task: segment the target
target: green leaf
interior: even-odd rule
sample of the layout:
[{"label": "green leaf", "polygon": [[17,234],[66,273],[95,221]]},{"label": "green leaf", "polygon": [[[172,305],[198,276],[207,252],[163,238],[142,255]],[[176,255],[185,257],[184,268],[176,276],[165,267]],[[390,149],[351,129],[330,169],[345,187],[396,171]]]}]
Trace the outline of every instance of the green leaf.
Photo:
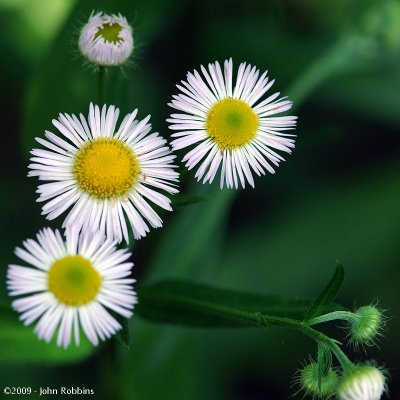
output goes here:
[{"label": "green leaf", "polygon": [[306,315],[305,320],[306,321],[319,316],[323,313],[327,311],[328,306],[332,303],[336,296],[339,290],[342,285],[344,278],[344,269],[339,263],[336,268],[335,272],[332,278],[326,287],[321,293],[312,305],[308,311]]},{"label": "green leaf", "polygon": [[93,353],[95,349],[85,337],[81,334],[81,342],[79,346],[72,344],[67,350],[56,346],[56,337],[49,343],[39,340],[33,331],[33,326],[25,327],[22,322],[18,320],[18,315],[9,308],[2,304],[0,307],[1,318],[0,319],[0,348],[2,349],[0,353],[0,364],[6,363],[19,364],[35,363],[48,364],[62,364],[79,362],[87,358]]},{"label": "green leaf", "polygon": [[[266,316],[272,316],[297,319],[301,320],[312,303],[313,300],[295,297],[289,298],[270,295],[260,295],[212,287],[205,285],[172,280],[158,283],[143,289],[139,290],[139,302],[135,312],[142,317],[157,322],[168,323],[194,327],[221,328],[231,328],[251,326],[259,326],[259,324],[242,316],[251,312],[253,320],[257,316],[262,319]],[[341,308],[335,304],[332,308],[336,309]]]},{"label": "green leaf", "polygon": [[210,197],[194,195],[188,195],[178,194],[173,196],[171,204],[174,209],[180,207],[182,207],[200,202],[210,199]]},{"label": "green leaf", "polygon": [[[182,276],[199,275],[207,276],[207,266],[203,264],[204,248],[211,249],[216,242],[218,234],[223,234],[225,228],[226,210],[229,210],[234,197],[234,191],[226,190],[221,191],[217,185],[198,185],[196,181],[190,184],[190,192],[198,196],[212,198],[209,202],[199,202],[191,207],[186,207],[179,213],[174,214],[172,223],[165,227],[162,238],[157,248],[151,251],[151,258],[147,266],[148,272],[143,279],[152,283],[162,279],[181,278]],[[185,232],[185,237],[191,240],[183,240],[183,232]],[[207,253],[208,261],[211,253]]]}]

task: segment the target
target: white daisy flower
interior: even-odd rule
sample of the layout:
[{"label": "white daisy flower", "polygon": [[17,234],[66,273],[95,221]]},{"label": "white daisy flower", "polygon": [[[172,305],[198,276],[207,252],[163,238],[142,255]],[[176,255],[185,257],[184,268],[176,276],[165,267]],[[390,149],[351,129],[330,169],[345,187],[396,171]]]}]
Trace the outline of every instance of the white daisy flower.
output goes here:
[{"label": "white daisy flower", "polygon": [[97,13],[92,12],[88,22],[81,30],[79,41],[79,48],[82,54],[91,62],[97,65],[104,66],[117,66],[123,64],[129,57],[133,50],[133,40],[132,29],[125,18],[121,14],[115,15],[106,15],[101,12]]},{"label": "white daisy flower", "polygon": [[339,400],[380,400],[385,390],[385,376],[378,368],[368,365],[363,365],[359,366],[355,366],[355,368],[346,373],[338,387],[337,394]]},{"label": "white daisy flower", "polygon": [[48,342],[57,334],[57,346],[69,347],[73,335],[76,345],[79,345],[81,328],[90,341],[95,345],[111,336],[121,329],[120,323],[110,314],[109,310],[126,318],[131,317],[133,308],[137,301],[132,285],[136,280],[129,278],[133,264],[127,261],[131,254],[124,250],[116,250],[115,243],[109,239],[105,240],[101,233],[86,233],[79,235],[77,229],[67,229],[65,242],[60,233],[49,228],[45,228],[37,234],[37,240],[29,239],[23,243],[24,248],[17,247],[15,253],[21,259],[30,266],[9,265],[7,276],[7,287],[11,296],[22,296],[12,303],[13,308],[21,314],[20,318],[27,326],[38,320],[34,330],[38,337]]},{"label": "white daisy flower", "polygon": [[168,121],[171,129],[178,132],[171,135],[176,138],[171,144],[175,151],[195,144],[193,149],[184,156],[183,160],[190,170],[200,163],[195,176],[199,180],[212,182],[222,163],[220,185],[222,189],[225,184],[228,188],[238,188],[239,182],[244,189],[246,181],[254,188],[252,170],[258,175],[265,174],[265,170],[275,173],[272,165],[276,166],[285,159],[274,150],[290,153],[294,145],[293,135],[284,132],[295,128],[297,116],[273,116],[291,109],[292,102],[276,93],[262,100],[261,99],[274,83],[268,79],[266,71],[260,76],[259,70],[246,63],[240,64],[235,82],[233,82],[233,64],[232,59],[224,61],[224,72],[218,62],[208,65],[208,71],[201,65],[202,76],[196,71],[187,74],[187,80],[176,86],[182,92],[174,96],[170,106],[183,113],[172,114]]},{"label": "white daisy flower", "polygon": [[149,204],[148,200],[166,210],[172,210],[169,200],[160,190],[173,194],[178,192],[174,183],[178,181],[178,173],[174,171],[175,166],[171,164],[174,158],[165,140],[156,133],[151,133],[150,116],[140,121],[136,120],[137,110],[125,116],[117,131],[116,124],[119,114],[119,109],[113,106],[100,108],[90,103],[88,123],[81,113],[80,120],[74,115],[60,114],[58,120],[53,120],[53,125],[60,131],[59,135],[46,131],[45,135],[48,140],[37,138],[35,139],[47,149],[33,149],[32,154],[29,176],[38,176],[40,180],[51,181],[38,187],[39,202],[44,202],[42,214],[51,220],[57,217],[71,207],[62,227],[74,225],[79,228],[99,231],[111,239],[121,242],[123,238],[128,242],[128,231],[126,216],[132,229],[135,239],[145,236],[149,229],[149,225],[156,228],[162,226],[162,220]]}]

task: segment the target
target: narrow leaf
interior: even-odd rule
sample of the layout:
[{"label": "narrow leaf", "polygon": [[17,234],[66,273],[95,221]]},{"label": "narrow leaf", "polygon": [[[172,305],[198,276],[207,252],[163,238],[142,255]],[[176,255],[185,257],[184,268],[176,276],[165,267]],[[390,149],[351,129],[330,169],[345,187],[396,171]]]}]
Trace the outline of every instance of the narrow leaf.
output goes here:
[{"label": "narrow leaf", "polygon": [[319,316],[324,313],[331,304],[335,298],[343,282],[344,278],[344,269],[339,263],[336,268],[335,272],[332,278],[326,287],[317,298],[312,305],[308,311],[304,320],[307,321],[311,319]]},{"label": "narrow leaf", "polygon": [[[275,316],[298,319],[302,320],[305,313],[312,304],[312,300],[301,298],[289,298],[277,296],[252,294],[225,289],[221,289],[199,284],[176,281],[165,281],[142,289],[138,291],[139,302],[135,312],[142,317],[156,322],[176,324],[190,327],[227,328],[255,326],[254,322],[242,317],[246,314],[259,315],[260,319],[264,316]],[[341,308],[337,305],[331,307],[335,309]]]}]

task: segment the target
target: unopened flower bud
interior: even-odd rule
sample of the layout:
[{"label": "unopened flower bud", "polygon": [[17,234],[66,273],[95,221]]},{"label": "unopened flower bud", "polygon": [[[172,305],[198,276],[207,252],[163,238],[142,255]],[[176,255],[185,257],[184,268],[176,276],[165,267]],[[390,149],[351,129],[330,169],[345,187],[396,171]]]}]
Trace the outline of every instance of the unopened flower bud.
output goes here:
[{"label": "unopened flower bud", "polygon": [[308,394],[313,397],[320,398],[324,398],[331,397],[336,391],[338,383],[338,377],[335,371],[331,367],[328,372],[322,376],[320,380],[318,378],[319,367],[317,363],[311,363],[304,368],[300,371],[299,380],[302,390]]},{"label": "unopened flower bud", "polygon": [[360,365],[346,372],[342,378],[337,389],[337,395],[339,400],[379,400],[384,392],[385,390],[385,383],[386,379],[385,376],[380,369],[369,365]]},{"label": "unopened flower bud", "polygon": [[127,61],[133,50],[133,40],[132,29],[125,18],[121,14],[115,15],[106,15],[101,12],[91,15],[88,22],[81,30],[79,41],[79,48],[84,57],[90,62],[100,66],[117,66],[122,64]]},{"label": "unopened flower bud", "polygon": [[354,314],[355,318],[351,322],[350,334],[352,339],[355,343],[363,343],[368,344],[373,342],[375,338],[379,335],[383,324],[383,317],[381,311],[373,306],[363,306],[357,310]]}]

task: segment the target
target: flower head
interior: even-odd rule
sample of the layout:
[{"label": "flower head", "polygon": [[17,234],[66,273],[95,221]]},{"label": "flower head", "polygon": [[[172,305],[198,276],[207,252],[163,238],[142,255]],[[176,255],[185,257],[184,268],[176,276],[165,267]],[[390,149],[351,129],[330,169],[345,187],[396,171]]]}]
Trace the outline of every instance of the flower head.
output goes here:
[{"label": "flower head", "polygon": [[59,232],[46,228],[37,234],[37,240],[29,239],[24,242],[24,248],[16,247],[16,255],[30,266],[10,265],[7,274],[7,287],[11,296],[22,296],[12,303],[13,308],[21,314],[20,318],[27,326],[38,320],[35,331],[39,338],[49,342],[57,332],[57,346],[69,347],[74,335],[75,344],[79,345],[81,328],[90,341],[95,345],[116,333],[121,327],[120,323],[111,315],[108,309],[127,318],[131,317],[136,298],[132,285],[136,280],[129,278],[133,264],[127,261],[131,254],[124,250],[116,250],[114,241],[104,239],[102,233],[85,233],[79,235],[76,229],[67,229],[65,242]]},{"label": "flower head", "polygon": [[381,397],[385,390],[385,383],[386,379],[382,371],[377,368],[370,365],[360,365],[348,371],[346,371],[339,384],[337,391],[338,400],[379,400]]},{"label": "flower head", "polygon": [[79,39],[79,48],[81,52],[90,62],[100,66],[117,66],[122,64],[127,61],[133,50],[133,42],[132,29],[125,18],[121,14],[115,15],[106,15],[101,12],[97,13],[93,12],[90,17],[88,23],[82,28]]},{"label": "flower head", "polygon": [[33,149],[32,154],[29,176],[38,176],[40,180],[51,181],[38,187],[39,201],[44,202],[43,213],[50,221],[72,207],[64,222],[64,228],[73,225],[79,228],[99,231],[112,240],[116,238],[119,243],[123,238],[128,241],[127,217],[136,239],[145,236],[149,229],[148,224],[154,227],[162,227],[162,220],[150,205],[149,201],[167,210],[171,210],[170,201],[160,190],[172,194],[178,192],[174,184],[178,179],[178,174],[171,164],[175,156],[171,154],[165,140],[156,133],[151,133],[150,116],[141,121],[135,120],[137,110],[125,116],[118,130],[116,128],[119,110],[113,106],[100,108],[91,104],[87,121],[81,113],[79,119],[74,115],[60,114],[59,119],[52,122],[59,131],[59,135],[46,131],[47,140],[36,138],[46,149]]},{"label": "flower head", "polygon": [[381,335],[382,326],[384,325],[384,318],[382,312],[374,306],[370,305],[368,306],[364,306],[357,309],[354,314],[354,317],[351,322],[350,331],[350,336],[352,341],[356,344],[371,344],[376,340],[377,336]]},{"label": "flower head", "polygon": [[320,380],[318,379],[319,369],[319,365],[314,362],[306,366],[300,371],[298,380],[301,388],[304,392],[313,397],[320,398],[328,398],[335,394],[338,382],[338,377],[336,372],[331,367],[326,374],[322,376]]},{"label": "flower head", "polygon": [[200,163],[196,173],[196,179],[212,183],[221,165],[220,188],[225,185],[229,188],[245,187],[246,180],[254,188],[253,172],[257,175],[265,174],[265,170],[274,173],[274,169],[284,158],[275,151],[278,150],[289,153],[294,146],[293,135],[284,132],[295,128],[297,116],[273,116],[291,109],[292,103],[284,97],[279,98],[279,92],[261,100],[275,81],[269,81],[266,71],[260,76],[259,70],[246,63],[241,63],[234,83],[233,78],[233,63],[231,59],[225,61],[223,72],[218,62],[208,65],[208,71],[201,65],[202,76],[196,71],[187,74],[187,81],[182,81],[182,85],[176,85],[181,92],[174,96],[170,106],[182,113],[172,114],[168,121],[172,130],[178,131],[171,136],[176,138],[171,144],[174,150],[180,149],[195,145],[182,159],[190,170]]}]

